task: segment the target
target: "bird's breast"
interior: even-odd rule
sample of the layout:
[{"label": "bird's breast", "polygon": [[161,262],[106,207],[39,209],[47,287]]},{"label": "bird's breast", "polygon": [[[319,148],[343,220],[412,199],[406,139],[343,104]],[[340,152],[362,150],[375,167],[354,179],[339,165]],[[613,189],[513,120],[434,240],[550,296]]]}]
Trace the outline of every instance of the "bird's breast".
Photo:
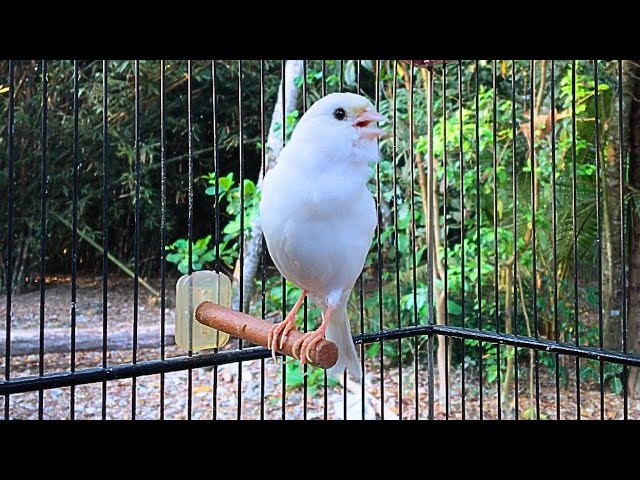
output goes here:
[{"label": "bird's breast", "polygon": [[301,178],[293,172],[275,168],[264,179],[261,206],[262,227],[270,254],[279,271],[289,280],[297,285],[321,296],[332,290],[351,288],[362,269],[371,241],[375,227],[375,204],[364,183],[359,185],[347,177],[322,174],[312,178]]}]

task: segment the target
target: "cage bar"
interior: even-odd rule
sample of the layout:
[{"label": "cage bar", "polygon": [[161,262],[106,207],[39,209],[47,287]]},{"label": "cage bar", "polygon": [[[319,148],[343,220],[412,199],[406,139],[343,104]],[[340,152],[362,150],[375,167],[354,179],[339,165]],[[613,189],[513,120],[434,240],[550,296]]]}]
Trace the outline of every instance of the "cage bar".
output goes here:
[{"label": "cage bar", "polygon": [[[166,115],[165,104],[166,82],[166,67],[165,60],[160,60],[160,165],[161,171],[160,175],[161,195],[160,248],[160,276],[161,284],[160,288],[161,296],[160,300],[161,332],[160,358],[163,362],[166,357],[165,332],[166,330],[166,259],[165,255],[167,230],[166,225],[167,176],[166,167]],[[164,419],[165,413],[165,376],[162,372],[160,375],[160,420]]]},{"label": "cage bar", "polygon": [[[103,370],[107,368],[108,345],[108,300],[109,264],[108,254],[109,248],[109,216],[108,212],[109,200],[109,141],[108,118],[108,81],[109,69],[108,60],[103,60],[102,65],[103,84],[102,87],[102,106],[103,110],[102,121],[102,233],[103,237],[102,248],[102,342],[102,351],[101,362]],[[102,381],[101,417],[105,421],[107,414],[107,382]],[[164,261],[164,248],[160,253],[163,258],[161,265]],[[162,301],[164,306],[165,296],[162,289]],[[164,319],[164,307],[161,315]],[[164,330],[162,337],[164,340]],[[164,405],[163,401],[160,405]]]},{"label": "cage bar", "polygon": [[[41,64],[42,86],[41,141],[42,158],[41,156],[40,207],[40,247],[39,308],[39,376],[44,375],[44,367],[45,355],[44,351],[45,333],[45,294],[46,272],[47,226],[47,207],[49,178],[48,177],[48,152],[47,148],[48,140],[48,122],[47,61],[43,60]],[[77,208],[77,193],[75,172],[77,145],[77,60],[74,64],[74,160],[73,215],[75,221]],[[72,260],[72,301],[71,305],[72,341],[71,370],[75,370],[74,352],[75,308],[75,267],[74,260]],[[38,418],[42,420],[44,404],[43,390],[39,390],[38,395]],[[72,387],[70,398],[70,415],[73,420],[74,406],[74,391]],[[74,239],[72,243],[72,250],[75,254],[74,244],[76,228],[74,223]]]}]

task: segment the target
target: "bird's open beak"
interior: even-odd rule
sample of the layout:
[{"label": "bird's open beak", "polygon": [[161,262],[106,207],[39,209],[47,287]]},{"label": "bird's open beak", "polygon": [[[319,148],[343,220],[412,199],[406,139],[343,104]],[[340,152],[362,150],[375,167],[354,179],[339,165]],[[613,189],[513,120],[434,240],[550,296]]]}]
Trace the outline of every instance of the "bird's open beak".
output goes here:
[{"label": "bird's open beak", "polygon": [[353,124],[359,130],[361,138],[370,139],[374,139],[382,136],[386,134],[386,131],[375,126],[375,122],[384,122],[388,121],[387,118],[376,111],[368,108],[357,116]]}]

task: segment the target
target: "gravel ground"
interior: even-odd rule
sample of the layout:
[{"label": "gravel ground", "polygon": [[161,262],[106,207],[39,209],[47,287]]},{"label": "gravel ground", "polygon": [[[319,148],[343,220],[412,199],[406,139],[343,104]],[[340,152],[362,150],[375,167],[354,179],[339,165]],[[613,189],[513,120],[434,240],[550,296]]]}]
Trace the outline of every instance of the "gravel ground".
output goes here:
[{"label": "gravel ground", "polygon": [[[268,359],[243,363],[241,384],[237,364],[221,366],[217,371],[216,419],[251,419],[281,419],[283,415],[287,419],[322,419],[326,415],[323,384],[309,387],[306,403],[302,387],[287,385],[283,401],[283,367]],[[418,418],[427,419],[429,401],[426,365],[419,364],[416,390],[413,364],[402,368],[385,366],[383,385],[381,389],[379,363],[367,360],[364,401],[360,386],[348,383],[346,399],[342,384],[327,387],[326,418],[343,419],[346,401],[348,419],[361,419],[364,402],[364,418],[416,419],[416,393],[417,389]],[[78,336],[84,328],[94,327],[102,322],[101,277],[80,277],[78,284]],[[68,277],[51,277],[47,285],[45,309],[46,328],[69,327],[70,286]],[[114,278],[110,281],[108,310],[110,331],[130,327],[133,304],[130,278]],[[187,419],[188,371],[167,373],[164,377],[164,419]],[[135,419],[160,419],[161,391],[161,375],[138,377],[135,382]],[[212,369],[197,368],[192,371],[192,398],[191,419],[210,419],[214,417]],[[107,419],[132,419],[132,378],[107,382],[105,407]],[[75,419],[102,419],[103,386],[99,383],[76,386],[74,393]],[[12,328],[31,328],[39,326],[39,291],[13,296]],[[66,419],[70,417],[71,388],[62,388],[43,391],[43,419]],[[9,419],[37,419],[39,411],[39,393],[33,392],[10,396]],[[540,418],[556,419],[556,397],[554,376],[540,369]],[[580,396],[581,418],[600,419],[600,399],[599,385],[582,381]],[[465,391],[465,419],[478,419],[480,414],[480,391],[477,376],[467,367]],[[560,418],[576,419],[576,391],[572,366],[569,370],[569,382],[560,389]],[[160,310],[153,296],[140,289],[139,325],[159,325]],[[462,419],[462,401],[460,365],[452,365],[449,418]],[[11,358],[11,378],[38,375],[39,364],[37,354]],[[527,418],[536,411],[529,406],[528,369],[523,361],[519,370],[520,383],[518,409],[520,418]],[[483,390],[483,418],[497,418],[497,401],[496,382],[485,384]],[[48,353],[45,357],[44,372],[49,373],[70,370],[70,354]],[[623,398],[605,389],[605,419],[620,419],[623,415]],[[76,369],[102,366],[101,352],[77,352]],[[115,351],[108,354],[107,365],[125,364],[132,361],[131,351]],[[159,359],[160,349],[145,349],[138,352],[137,361]],[[629,418],[640,419],[640,401],[629,400]],[[445,413],[440,411],[436,371],[434,395],[436,418],[445,418]],[[173,345],[166,348],[167,358],[183,355],[184,351]],[[175,280],[167,281],[167,302],[172,306]],[[4,329],[5,299],[0,297],[0,329]],[[173,322],[173,310],[167,308],[167,322]],[[503,413],[503,418],[514,418],[514,411]],[[4,411],[5,397],[0,399],[0,412]],[[0,361],[0,371],[4,372],[4,357]],[[235,343],[231,342],[225,348],[234,348]],[[264,386],[261,380],[264,371]]]}]

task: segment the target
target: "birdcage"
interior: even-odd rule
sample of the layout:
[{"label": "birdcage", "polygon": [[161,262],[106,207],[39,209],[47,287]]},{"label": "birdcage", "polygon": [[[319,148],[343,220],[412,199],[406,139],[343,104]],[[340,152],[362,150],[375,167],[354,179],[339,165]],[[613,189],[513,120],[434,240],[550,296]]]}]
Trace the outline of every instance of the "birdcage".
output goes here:
[{"label": "birdcage", "polygon": [[[2,308],[0,341],[4,379],[0,381],[0,403],[6,419],[505,419],[640,418],[639,242],[636,193],[640,188],[638,142],[640,79],[635,61],[530,60],[401,60],[25,61],[0,61],[0,147]],[[198,347],[177,340],[181,308],[190,316],[197,305],[184,306],[174,292],[180,276],[209,270],[230,283],[224,305],[273,323],[285,317],[299,291],[276,271],[263,239],[258,212],[261,182],[307,108],[324,95],[341,90],[365,95],[389,119],[387,136],[379,141],[382,160],[372,167],[369,186],[376,203],[378,226],[362,273],[354,288],[347,308],[364,375],[361,383],[329,377],[323,369],[281,357],[274,361],[269,350],[229,335]],[[306,300],[298,324],[305,331],[318,325],[319,310]]]}]

